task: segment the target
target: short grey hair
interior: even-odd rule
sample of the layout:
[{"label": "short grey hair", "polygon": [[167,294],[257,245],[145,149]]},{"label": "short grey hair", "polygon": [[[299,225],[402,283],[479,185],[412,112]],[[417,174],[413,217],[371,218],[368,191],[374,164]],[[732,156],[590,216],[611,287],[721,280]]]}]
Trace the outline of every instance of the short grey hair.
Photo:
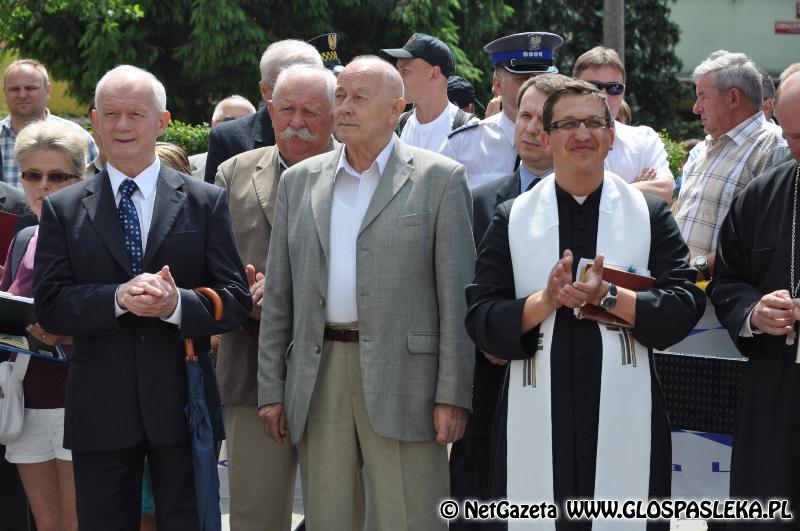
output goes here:
[{"label": "short grey hair", "polygon": [[250,107],[253,107],[253,112],[255,112],[255,108],[249,100],[243,96],[234,94],[225,98],[219,102],[217,104],[214,109],[211,120],[213,123],[219,120],[223,117],[223,110],[222,105],[227,101],[239,101],[250,105]]},{"label": "short grey hair", "polygon": [[695,83],[702,77],[710,75],[714,86],[720,94],[724,93],[734,88],[738,89],[753,106],[760,109],[762,102],[762,78],[755,64],[744,53],[733,53],[722,50],[711,53],[708,58],[695,68],[692,76]]},{"label": "short grey hair", "polygon": [[155,106],[161,112],[167,111],[166,104],[167,98],[164,86],[153,74],[143,69],[130,65],[120,65],[105,73],[102,78],[98,81],[95,91],[95,107],[99,109],[100,97],[103,88],[109,81],[115,78],[144,78],[151,84]]},{"label": "short grey hair", "polygon": [[273,43],[266,49],[261,58],[260,63],[261,80],[266,84],[271,92],[274,88],[278,74],[287,67],[294,64],[323,67],[322,59],[318,51],[311,45],[303,41],[294,39],[288,39]]},{"label": "short grey hair", "polygon": [[326,92],[328,100],[328,108],[332,113],[336,84],[337,82],[336,77],[330,70],[323,67],[314,67],[297,64],[293,64],[281,71],[276,80],[272,93],[272,98],[276,100],[282,86],[285,82],[287,78],[293,75],[304,76],[312,75],[322,78],[326,84],[327,91]]},{"label": "short grey hair", "polygon": [[54,120],[32,122],[22,129],[17,136],[14,148],[14,155],[20,167],[24,168],[27,160],[34,152],[53,151],[60,151],[69,156],[72,172],[78,175],[82,175],[85,169],[88,146],[87,141],[87,136],[80,131],[79,126],[55,121]]},{"label": "short grey hair", "polygon": [[774,82],[771,75],[766,71],[759,67],[757,67],[761,75],[762,85],[762,100],[771,99],[775,99],[776,90]]}]

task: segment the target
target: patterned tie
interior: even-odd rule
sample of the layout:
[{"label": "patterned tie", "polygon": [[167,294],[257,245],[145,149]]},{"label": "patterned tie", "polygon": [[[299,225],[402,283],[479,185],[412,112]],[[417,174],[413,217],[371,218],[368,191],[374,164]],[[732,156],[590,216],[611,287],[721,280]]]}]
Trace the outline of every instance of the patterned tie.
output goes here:
[{"label": "patterned tie", "polygon": [[126,249],[129,256],[132,270],[134,276],[141,274],[143,271],[143,264],[142,243],[139,220],[137,212],[131,198],[133,193],[139,189],[134,180],[126,178],[121,184],[119,188],[122,196],[118,208],[118,212],[121,223],[123,227]]}]

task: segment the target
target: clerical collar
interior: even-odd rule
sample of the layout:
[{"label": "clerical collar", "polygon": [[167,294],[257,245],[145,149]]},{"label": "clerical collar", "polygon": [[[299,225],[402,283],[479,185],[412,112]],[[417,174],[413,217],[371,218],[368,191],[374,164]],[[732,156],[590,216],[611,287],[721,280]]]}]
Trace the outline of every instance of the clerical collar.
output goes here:
[{"label": "clerical collar", "polygon": [[544,178],[554,172],[552,168],[548,170],[541,175],[538,175],[534,173],[527,168],[524,163],[519,164],[520,178],[520,193],[523,193],[529,189],[532,183],[536,181]]},{"label": "clerical collar", "polygon": [[575,196],[563,190],[556,181],[555,185],[557,197],[557,200],[562,201],[573,201],[580,205],[584,205],[596,203],[599,203],[602,192],[603,185],[602,181],[596,190],[595,190],[587,196]]}]

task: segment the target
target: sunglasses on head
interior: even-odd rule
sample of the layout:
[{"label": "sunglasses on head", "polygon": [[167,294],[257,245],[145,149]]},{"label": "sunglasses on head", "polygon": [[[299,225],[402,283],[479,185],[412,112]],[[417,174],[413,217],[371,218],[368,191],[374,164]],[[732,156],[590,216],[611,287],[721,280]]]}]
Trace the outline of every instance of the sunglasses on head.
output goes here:
[{"label": "sunglasses on head", "polygon": [[608,83],[591,80],[587,81],[592,84],[597,88],[604,91],[609,95],[616,96],[622,95],[624,91],[625,87],[625,83],[614,82]]},{"label": "sunglasses on head", "polygon": [[45,175],[48,181],[56,183],[64,182],[71,179],[80,179],[81,176],[61,171],[44,172],[33,170],[26,170],[21,172],[22,179],[32,182],[39,182]]}]

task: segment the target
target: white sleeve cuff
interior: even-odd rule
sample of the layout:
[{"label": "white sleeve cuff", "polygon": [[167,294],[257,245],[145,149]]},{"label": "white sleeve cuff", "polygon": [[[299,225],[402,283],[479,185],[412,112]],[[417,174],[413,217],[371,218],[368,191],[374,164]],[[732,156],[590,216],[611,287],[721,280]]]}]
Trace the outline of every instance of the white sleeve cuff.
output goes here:
[{"label": "white sleeve cuff", "polygon": [[739,337],[749,338],[762,333],[759,329],[751,329],[750,320],[755,307],[748,315],[743,324],[741,328],[739,333]]},{"label": "white sleeve cuff", "polygon": [[168,317],[162,317],[161,319],[167,322],[175,325],[180,328],[181,323],[182,311],[182,304],[180,290],[177,295],[179,295],[177,304],[175,309],[172,314]]},{"label": "white sleeve cuff", "polygon": [[115,316],[118,317],[128,312],[128,310],[125,310],[120,307],[118,303],[117,296],[119,289],[123,286],[121,285],[123,284],[119,285],[115,291],[114,300]]}]

